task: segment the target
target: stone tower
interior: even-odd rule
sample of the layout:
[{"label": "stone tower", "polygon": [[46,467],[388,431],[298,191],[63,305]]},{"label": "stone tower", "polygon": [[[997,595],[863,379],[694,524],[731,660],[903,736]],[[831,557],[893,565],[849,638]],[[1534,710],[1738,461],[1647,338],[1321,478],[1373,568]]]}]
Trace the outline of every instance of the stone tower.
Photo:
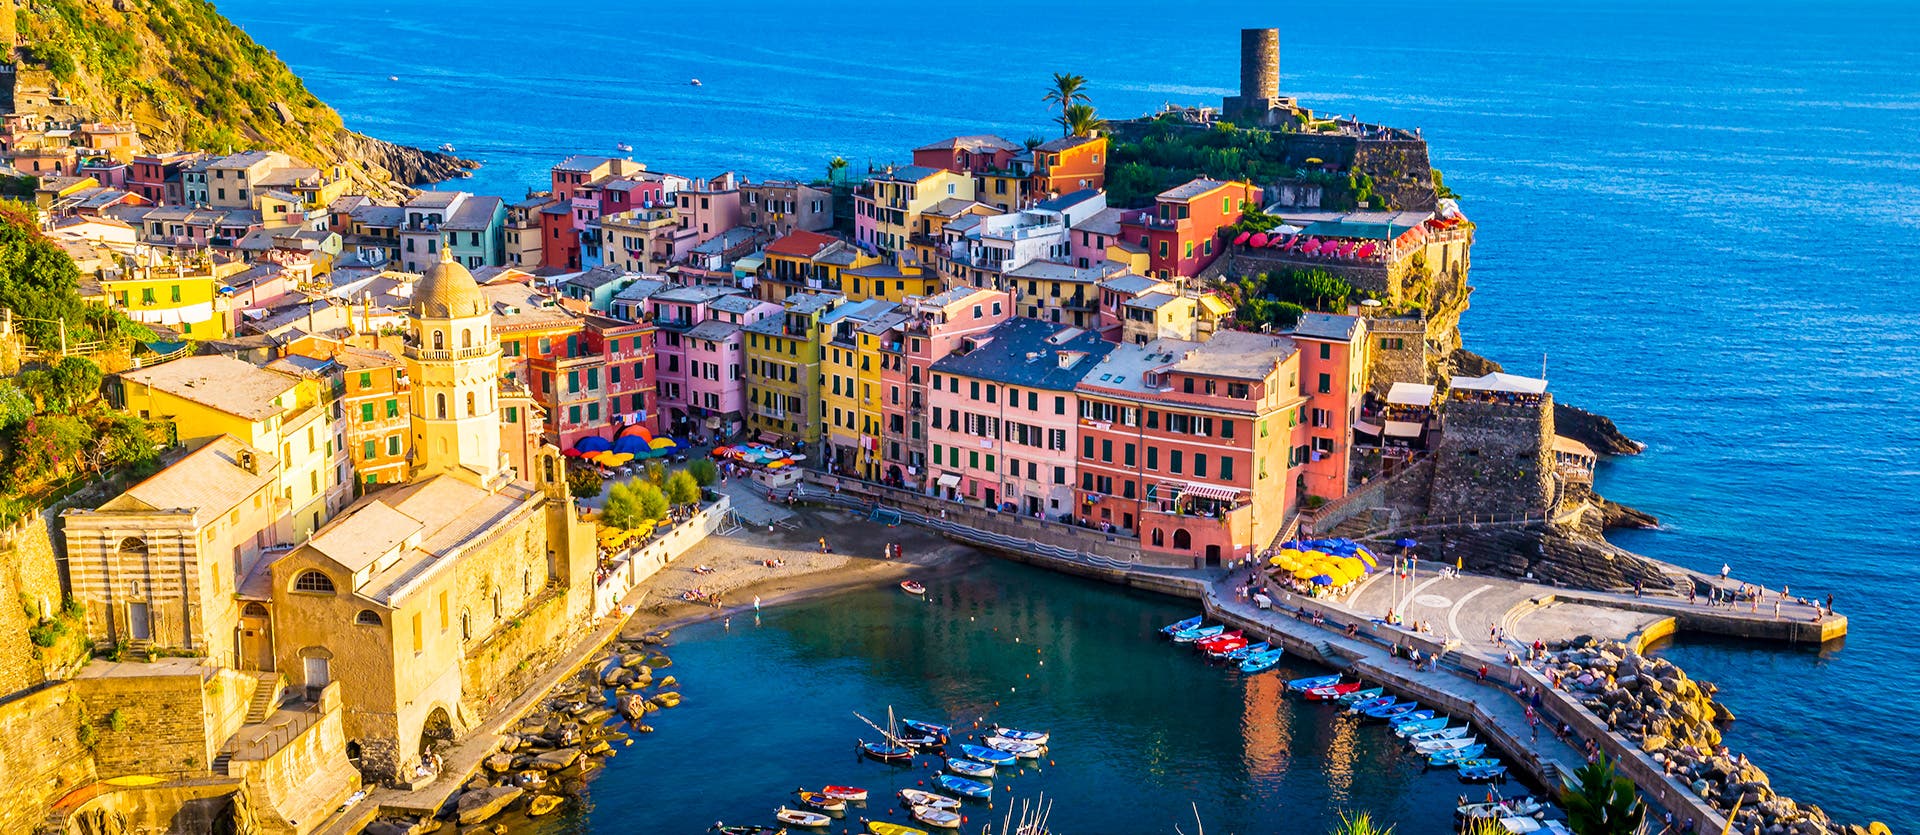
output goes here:
[{"label": "stone tower", "polygon": [[1247,106],[1258,107],[1258,102],[1278,100],[1280,85],[1280,49],[1278,28],[1242,29],[1241,36],[1240,96]]},{"label": "stone tower", "polygon": [[1444,407],[1445,429],[1435,457],[1435,470],[1429,500],[1429,515],[1436,520],[1454,520],[1473,517],[1506,518],[1542,514],[1554,506],[1555,484],[1551,449],[1555,435],[1552,395],[1542,392],[1536,395],[1514,396],[1507,393],[1464,390],[1463,380],[1456,378]]},{"label": "stone tower", "polygon": [[497,414],[499,343],[491,328],[491,307],[467,269],[451,259],[451,252],[443,244],[441,259],[415,284],[410,311],[410,335],[403,352],[411,382],[411,427],[414,453],[413,474],[415,478],[451,473],[487,486],[505,469]]}]

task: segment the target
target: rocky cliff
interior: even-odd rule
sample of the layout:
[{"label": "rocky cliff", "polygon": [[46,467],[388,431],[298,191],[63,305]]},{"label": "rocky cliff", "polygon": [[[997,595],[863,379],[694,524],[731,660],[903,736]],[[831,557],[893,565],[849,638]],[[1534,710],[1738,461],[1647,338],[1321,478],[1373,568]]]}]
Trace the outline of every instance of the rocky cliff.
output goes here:
[{"label": "rocky cliff", "polygon": [[[1598,453],[1605,455],[1636,455],[1644,449],[1644,445],[1624,435],[1610,418],[1556,401],[1555,408],[1555,426],[1558,434],[1579,441]],[[1461,348],[1453,351],[1449,358],[1454,372],[1459,375],[1475,377],[1504,370],[1500,363]]]},{"label": "rocky cliff", "polygon": [[477,164],[445,154],[397,145],[347,130],[337,112],[313,95],[282,61],[225,18],[207,0],[31,0],[18,13],[19,40],[13,59],[21,67],[20,82],[43,81],[70,104],[53,104],[53,115],[135,122],[149,150],[210,150],[218,152],[252,148],[281,150],[317,166],[341,165],[344,175],[372,194],[394,194],[412,185],[448,179]]}]

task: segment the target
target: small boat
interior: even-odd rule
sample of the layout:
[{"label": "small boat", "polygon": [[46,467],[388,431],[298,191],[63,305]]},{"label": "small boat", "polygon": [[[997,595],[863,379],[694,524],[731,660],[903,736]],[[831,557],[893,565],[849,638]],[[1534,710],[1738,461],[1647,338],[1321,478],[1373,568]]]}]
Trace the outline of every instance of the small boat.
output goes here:
[{"label": "small boat", "polygon": [[991,798],[993,790],[991,785],[959,776],[948,774],[939,774],[934,779],[935,784],[943,789],[965,797],[980,798]]},{"label": "small boat", "polygon": [[1050,734],[1046,732],[1038,732],[1015,729],[996,725],[993,729],[993,734],[1001,738],[1022,742],[1028,742],[1037,745],[1046,745],[1050,739]]},{"label": "small boat", "polygon": [[918,732],[904,732],[895,740],[900,744],[912,749],[918,750],[939,747],[945,744],[947,740],[944,736],[934,734]]},{"label": "small boat", "polygon": [[1506,765],[1497,763],[1491,764],[1464,765],[1459,766],[1459,779],[1468,782],[1495,782],[1504,781],[1507,770]]},{"label": "small boat", "polygon": [[[1477,757],[1472,757],[1456,759],[1452,764],[1453,767],[1475,768],[1500,765],[1501,761],[1496,758],[1485,758]],[[1468,748],[1479,748],[1484,749],[1485,745],[1475,745]]]},{"label": "small boat", "polygon": [[1477,758],[1485,751],[1486,746],[1482,744],[1477,744],[1466,748],[1436,752],[1428,757],[1428,765],[1432,768],[1447,768],[1456,767],[1462,762]]},{"label": "small boat", "polygon": [[1180,631],[1173,634],[1173,640],[1177,643],[1191,643],[1218,635],[1225,631],[1225,625],[1212,625],[1196,627]]},{"label": "small boat", "polygon": [[1301,692],[1318,687],[1329,686],[1339,683],[1341,677],[1336,674],[1332,675],[1305,678],[1289,681],[1286,686],[1290,692]]},{"label": "small boat", "polygon": [[1360,689],[1360,682],[1347,682],[1330,686],[1310,689],[1303,694],[1306,699],[1317,701],[1331,701],[1346,693],[1355,692]]},{"label": "small boat", "polygon": [[624,142],[616,143],[616,149],[621,152],[632,152],[634,147],[629,144]]},{"label": "small boat", "polygon": [[[1434,712],[1425,707],[1420,710],[1412,710],[1386,718],[1386,724],[1393,727],[1397,734],[1401,727],[1410,722],[1426,722],[1434,717]],[[1446,724],[1439,724],[1433,728],[1422,728],[1428,730],[1446,728]]]},{"label": "small boat", "polygon": [[930,735],[939,737],[943,743],[950,738],[951,726],[909,719],[901,719],[900,723],[903,727],[918,732],[923,735]]},{"label": "small boat", "polygon": [[1510,835],[1529,835],[1533,833],[1545,831],[1552,832],[1551,826],[1558,822],[1543,822],[1530,817],[1518,816],[1506,816],[1497,819],[1497,831]]},{"label": "small boat", "polygon": [[1456,808],[1455,816],[1459,819],[1507,817],[1512,816],[1534,817],[1544,813],[1546,806],[1528,794],[1519,796],[1475,803],[1466,802],[1466,797],[1461,797],[1461,803]]},{"label": "small boat", "polygon": [[709,832],[718,833],[718,835],[781,835],[786,831],[782,828],[759,825],[728,825],[717,823],[709,828]]},{"label": "small boat", "polygon": [[950,809],[958,809],[962,803],[957,799],[916,789],[901,789],[898,793],[904,804],[910,807],[920,807]]},{"label": "small boat", "polygon": [[387,79],[391,82],[399,80],[397,76],[393,75],[389,75]]},{"label": "small boat", "polygon": [[920,806],[910,808],[910,815],[916,820],[929,826],[948,829],[958,829],[963,819],[960,814],[951,810]]},{"label": "small boat", "polygon": [[824,796],[842,801],[863,802],[868,799],[868,793],[865,789],[849,786],[827,785],[818,793]]},{"label": "small boat", "polygon": [[833,821],[827,815],[800,810],[781,807],[776,810],[775,818],[782,823],[795,826],[812,827],[826,827]]},{"label": "small boat", "polygon": [[990,778],[995,777],[998,769],[992,764],[957,758],[953,758],[946,761],[946,768],[951,772],[969,777]]},{"label": "small boat", "polygon": [[865,755],[878,761],[892,763],[911,762],[913,755],[913,750],[903,745],[898,745],[881,742],[867,742],[863,741],[859,743],[859,750]]},{"label": "small boat", "polygon": [[1277,665],[1284,655],[1283,650],[1276,649],[1249,656],[1240,662],[1239,671],[1249,674],[1263,672]]},{"label": "small boat", "polygon": [[1161,633],[1169,636],[1179,632],[1198,627],[1202,624],[1203,620],[1202,616],[1194,616],[1162,627],[1160,630]]},{"label": "small boat", "polygon": [[1384,689],[1380,687],[1374,687],[1343,695],[1337,699],[1340,703],[1349,705],[1378,698],[1384,694]]},{"label": "small boat", "polygon": [[1241,647],[1230,652],[1225,657],[1230,661],[1241,661],[1250,656],[1268,651],[1272,648],[1269,642],[1260,642]]},{"label": "small boat", "polygon": [[1202,649],[1211,659],[1218,660],[1225,659],[1233,652],[1247,645],[1247,641],[1242,636],[1229,639],[1209,644]]},{"label": "small boat", "polygon": [[926,831],[898,824],[880,821],[870,821],[867,823],[868,831],[874,835],[930,835]]},{"label": "small boat", "polygon": [[1397,718],[1391,721],[1394,733],[1403,738],[1433,730],[1443,728],[1450,719],[1446,717],[1431,717],[1417,720],[1401,721]]},{"label": "small boat", "polygon": [[798,797],[801,804],[810,808],[826,812],[844,812],[847,801],[830,797],[816,792],[800,791]]},{"label": "small boat", "polygon": [[988,747],[963,744],[958,746],[962,754],[969,759],[996,765],[1006,765],[1013,764],[1017,758],[1014,754]]},{"label": "small boat", "polygon": [[1470,731],[1470,727],[1466,725],[1447,727],[1423,732],[1407,737],[1410,743],[1417,744],[1424,742],[1458,738],[1466,736]]},{"label": "small boat", "polygon": [[1361,713],[1379,707],[1391,705],[1397,702],[1397,697],[1390,695],[1385,695],[1374,698],[1349,704],[1348,711],[1352,713]]},{"label": "small boat", "polygon": [[446,153],[453,153],[456,149],[449,143],[443,143],[439,146],[439,150]]},{"label": "small boat", "polygon": [[1194,642],[1196,647],[1204,651],[1210,651],[1213,647],[1242,638],[1244,634],[1242,630],[1223,631],[1216,635],[1198,640]]},{"label": "small boat", "polygon": [[1476,737],[1468,736],[1451,739],[1436,740],[1428,742],[1416,743],[1413,748],[1421,753],[1430,755],[1439,751],[1466,748],[1479,742]]},{"label": "small boat", "polygon": [[701,80],[697,78],[692,78],[689,82],[689,86],[702,86]]},{"label": "small boat", "polygon": [[912,580],[904,580],[899,585],[901,589],[912,595],[921,596],[925,594],[927,588],[922,584]]},{"label": "small boat", "polygon": [[1008,739],[1001,737],[993,736],[986,738],[985,742],[988,747],[1014,756],[1023,759],[1039,759],[1041,752],[1041,746],[1028,742]]},{"label": "small boat", "polygon": [[1392,704],[1373,708],[1362,712],[1364,716],[1371,719],[1384,720],[1403,714],[1407,714],[1419,709],[1419,704],[1415,702],[1397,702]]}]

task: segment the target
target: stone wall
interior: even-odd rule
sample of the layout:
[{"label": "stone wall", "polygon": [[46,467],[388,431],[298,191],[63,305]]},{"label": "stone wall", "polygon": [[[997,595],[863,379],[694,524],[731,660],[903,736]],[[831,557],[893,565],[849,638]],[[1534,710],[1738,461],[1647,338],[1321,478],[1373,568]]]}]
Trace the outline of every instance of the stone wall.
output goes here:
[{"label": "stone wall", "polygon": [[58,653],[35,646],[29,638],[29,628],[44,619],[56,616],[61,608],[64,597],[47,515],[34,515],[22,520],[17,526],[0,533],[0,694],[14,693],[40,684],[50,678],[50,669],[69,659],[57,657]]},{"label": "stone wall", "polygon": [[338,683],[327,687],[313,708],[319,718],[290,738],[276,750],[262,759],[233,759],[226,775],[242,780],[260,835],[290,835],[311,830],[362,784],[360,775],[347,758]]},{"label": "stone wall", "polygon": [[1370,393],[1383,398],[1395,382],[1426,383],[1429,379],[1429,356],[1427,350],[1427,321],[1419,316],[1369,318],[1367,322],[1369,349],[1366,377]]},{"label": "stone wall", "polygon": [[13,697],[0,704],[0,774],[5,774],[5,788],[0,790],[0,832],[15,833],[32,832],[53,802],[73,790],[92,783],[98,778],[91,755],[79,739],[82,705],[69,684],[62,683]]},{"label": "stone wall", "polygon": [[1550,395],[1544,404],[1532,406],[1450,400],[1444,404],[1445,432],[1436,456],[1436,467],[1428,513],[1431,520],[1442,521],[1475,517],[1504,517],[1543,513],[1548,508],[1553,494],[1551,441],[1554,435]]},{"label": "stone wall", "polygon": [[87,676],[69,683],[85,710],[84,720],[93,727],[97,740],[93,752],[97,770],[104,776],[131,775],[188,777],[205,776],[220,745],[243,723],[247,706],[258,680],[229,670],[204,673],[197,670],[176,674]]},{"label": "stone wall", "polygon": [[251,825],[249,807],[235,780],[220,778],[203,778],[144,786],[110,787],[59,816],[41,831],[47,835],[100,835],[104,833],[137,833],[141,835],[255,835],[259,830]]},{"label": "stone wall", "polygon": [[1432,172],[1427,143],[1422,139],[1370,140],[1359,142],[1353,158],[1352,167],[1373,177],[1375,191],[1388,207],[1406,210],[1427,211],[1436,208],[1438,197],[1432,182]]}]

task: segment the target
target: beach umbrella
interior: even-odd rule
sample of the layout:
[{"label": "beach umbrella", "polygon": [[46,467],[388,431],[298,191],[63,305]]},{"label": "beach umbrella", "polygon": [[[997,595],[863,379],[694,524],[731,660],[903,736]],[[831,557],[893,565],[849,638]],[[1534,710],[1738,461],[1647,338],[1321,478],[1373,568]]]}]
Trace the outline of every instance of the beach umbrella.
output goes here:
[{"label": "beach umbrella", "polygon": [[677,446],[673,440],[669,438],[654,438],[649,445],[652,449],[672,449]]},{"label": "beach umbrella", "polygon": [[563,455],[567,457],[580,457],[584,454],[577,448],[571,448],[563,451]]},{"label": "beach umbrella", "polygon": [[614,442],[613,451],[619,453],[637,454],[649,448],[646,441],[639,436],[629,435],[623,435]]},{"label": "beach umbrella", "polygon": [[575,447],[585,453],[595,453],[604,452],[612,448],[612,444],[607,438],[596,436],[588,436],[577,440]]},{"label": "beach umbrella", "polygon": [[1410,538],[1402,538],[1396,542],[1396,546],[1403,548],[1410,548],[1417,547],[1419,543],[1417,541]]},{"label": "beach umbrella", "polygon": [[1253,233],[1248,241],[1248,245],[1255,248],[1264,248],[1268,242],[1268,236],[1264,233]]},{"label": "beach umbrella", "polygon": [[1333,580],[1329,575],[1322,574],[1312,577],[1310,581],[1316,585],[1326,586],[1330,586],[1334,584]]},{"label": "beach umbrella", "polygon": [[1233,245],[1242,245],[1246,244],[1251,236],[1251,233],[1247,232],[1242,232],[1237,234],[1233,240]]},{"label": "beach umbrella", "polygon": [[651,432],[644,424],[634,424],[626,427],[620,432],[620,437],[637,436],[645,440],[651,440]]}]

